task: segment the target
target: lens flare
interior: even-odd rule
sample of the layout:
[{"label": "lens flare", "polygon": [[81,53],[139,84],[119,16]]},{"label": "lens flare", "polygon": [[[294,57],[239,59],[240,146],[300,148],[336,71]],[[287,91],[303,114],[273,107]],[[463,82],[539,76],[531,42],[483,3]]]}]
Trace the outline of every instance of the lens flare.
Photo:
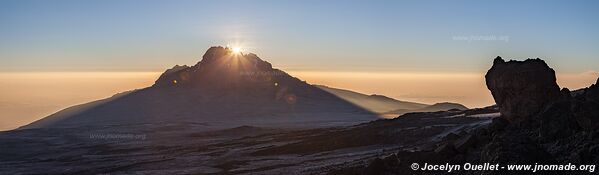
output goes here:
[{"label": "lens flare", "polygon": [[241,48],[237,47],[233,47],[232,50],[233,53],[238,54],[241,52]]}]

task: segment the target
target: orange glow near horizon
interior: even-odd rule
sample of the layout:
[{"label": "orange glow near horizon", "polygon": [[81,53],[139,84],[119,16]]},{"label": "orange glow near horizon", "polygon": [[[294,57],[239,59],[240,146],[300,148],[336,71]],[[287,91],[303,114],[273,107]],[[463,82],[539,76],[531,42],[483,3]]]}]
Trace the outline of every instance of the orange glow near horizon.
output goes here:
[{"label": "orange glow near horizon", "polygon": [[[71,106],[109,97],[120,92],[151,86],[162,72],[20,72],[5,72],[0,74],[0,126],[0,130],[12,129],[29,123],[65,108]],[[350,90],[366,94],[378,94],[388,96],[400,100],[431,104],[445,101],[461,103],[471,108],[476,107],[482,107],[493,104],[493,99],[486,87],[484,80],[484,73],[473,72],[467,73],[419,72],[339,72],[305,71],[288,71],[289,74],[313,84],[325,85],[331,87]],[[587,87],[596,82],[599,73],[593,72],[558,74],[558,85],[574,90]]]},{"label": "orange glow near horizon", "polygon": [[0,72],[0,112],[0,131],[12,129],[30,123],[67,107],[109,97],[117,93],[147,87],[153,84],[160,74],[160,72]]}]

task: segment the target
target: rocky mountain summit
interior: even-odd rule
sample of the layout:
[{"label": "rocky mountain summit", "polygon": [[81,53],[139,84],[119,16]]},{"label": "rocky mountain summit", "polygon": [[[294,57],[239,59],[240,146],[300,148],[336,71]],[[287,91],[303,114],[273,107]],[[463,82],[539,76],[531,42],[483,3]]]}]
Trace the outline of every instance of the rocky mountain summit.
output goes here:
[{"label": "rocky mountain summit", "polygon": [[[446,136],[433,147],[416,151],[404,150],[390,156],[376,159],[367,166],[357,170],[341,171],[360,174],[446,174],[446,171],[415,171],[410,168],[410,163],[449,163],[453,164],[474,163],[488,163],[505,165],[510,164],[590,164],[594,165],[599,164],[599,115],[599,81],[591,86],[572,93],[566,88],[560,90],[556,82],[555,72],[541,59],[528,59],[524,61],[505,61],[500,57],[496,57],[492,66],[485,76],[487,85],[499,107],[500,117],[494,118],[488,126],[480,127],[466,131],[457,131]],[[506,173],[504,169],[499,171],[460,171],[459,174],[497,174]],[[588,174],[590,171],[568,171],[574,174]],[[511,171],[507,173],[530,174],[530,171]],[[549,170],[538,174],[553,173]]]},{"label": "rocky mountain summit", "polygon": [[299,80],[288,75],[284,72],[273,68],[271,64],[261,59],[254,54],[233,53],[232,49],[218,46],[209,48],[204,55],[201,61],[191,67],[187,66],[176,66],[163,73],[156,82],[153,87],[193,86],[197,88],[212,89],[218,89],[223,90],[222,88],[243,90],[247,90],[247,88],[260,89],[267,91],[271,91],[276,88],[275,83],[280,83],[289,86],[307,86],[307,84]]}]

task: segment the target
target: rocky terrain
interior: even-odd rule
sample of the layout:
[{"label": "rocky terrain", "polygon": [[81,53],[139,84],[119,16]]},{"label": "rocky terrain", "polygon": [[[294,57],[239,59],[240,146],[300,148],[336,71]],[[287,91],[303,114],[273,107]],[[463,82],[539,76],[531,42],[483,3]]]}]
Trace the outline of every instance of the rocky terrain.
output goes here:
[{"label": "rocky terrain", "polygon": [[442,138],[488,125],[492,118],[499,116],[495,108],[462,111],[456,110],[425,113],[409,113],[395,119],[385,120],[383,119],[352,126],[308,129],[292,129],[244,126],[220,130],[206,130],[202,124],[155,124],[110,126],[97,128],[89,127],[25,129],[0,133],[0,174],[284,174],[320,174],[340,172],[351,167],[364,167],[375,158],[407,150],[412,151],[432,149]]},{"label": "rocky terrain", "polygon": [[[349,168],[339,172],[343,174],[446,174],[448,171],[415,171],[410,168],[410,163],[462,163],[523,164],[574,164],[595,165],[599,164],[599,132],[597,122],[599,118],[599,78],[596,84],[572,93],[566,88],[560,90],[555,81],[555,72],[541,59],[528,59],[524,61],[505,61],[497,56],[492,67],[485,76],[487,85],[493,96],[500,111],[500,117],[494,118],[488,126],[482,127],[466,132],[459,136],[452,135],[445,137],[432,148],[427,150],[411,151],[400,151],[389,156],[375,159],[368,166]],[[501,170],[497,171],[462,171],[458,174],[530,174],[532,171],[512,171]],[[571,174],[588,174],[592,172],[579,170],[575,171],[561,172]],[[544,171],[536,174],[554,174],[560,172]]]}]

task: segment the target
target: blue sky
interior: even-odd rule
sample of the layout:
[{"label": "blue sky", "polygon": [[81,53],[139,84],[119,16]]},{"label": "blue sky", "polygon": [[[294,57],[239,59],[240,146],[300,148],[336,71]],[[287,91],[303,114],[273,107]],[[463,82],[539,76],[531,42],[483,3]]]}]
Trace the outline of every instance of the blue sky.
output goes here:
[{"label": "blue sky", "polygon": [[277,67],[292,70],[388,71],[483,71],[489,68],[492,58],[498,55],[509,58],[542,57],[561,72],[599,71],[599,1],[461,1],[327,1],[315,0],[299,1],[271,0],[210,1],[90,0],[56,1],[36,0],[2,0],[0,4],[0,71],[159,71],[176,64],[195,64],[210,45],[241,45],[246,52],[254,52]]}]

